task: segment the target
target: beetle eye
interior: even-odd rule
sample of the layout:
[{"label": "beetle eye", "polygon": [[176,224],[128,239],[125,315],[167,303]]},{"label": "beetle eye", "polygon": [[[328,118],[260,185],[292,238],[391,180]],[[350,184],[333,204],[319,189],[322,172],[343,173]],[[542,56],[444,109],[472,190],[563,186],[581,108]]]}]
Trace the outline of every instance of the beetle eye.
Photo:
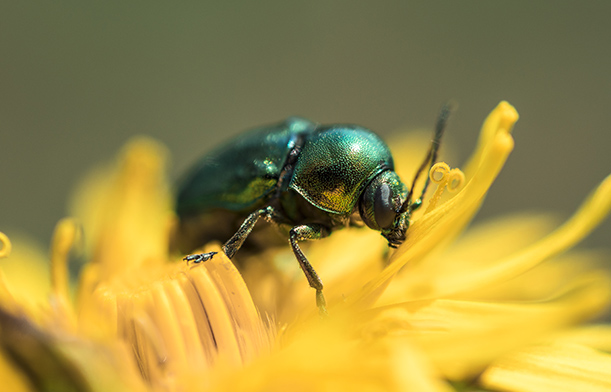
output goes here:
[{"label": "beetle eye", "polygon": [[381,231],[386,230],[391,228],[400,209],[401,205],[402,196],[406,194],[406,190],[398,176],[394,171],[389,170],[381,173],[372,180],[365,189],[361,197],[359,205],[359,211],[362,219],[365,224],[372,229]]},{"label": "beetle eye", "polygon": [[374,199],[374,215],[377,225],[381,228],[387,228],[391,226],[394,221],[396,214],[394,206],[393,207],[392,192],[388,184],[383,183],[376,189]]}]

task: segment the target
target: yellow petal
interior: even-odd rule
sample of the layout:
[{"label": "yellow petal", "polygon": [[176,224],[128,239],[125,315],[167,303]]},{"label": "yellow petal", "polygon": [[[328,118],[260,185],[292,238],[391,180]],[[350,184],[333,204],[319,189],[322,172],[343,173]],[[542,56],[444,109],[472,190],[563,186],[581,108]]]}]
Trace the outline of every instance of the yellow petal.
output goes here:
[{"label": "yellow petal", "polygon": [[504,130],[511,132],[512,127],[518,119],[518,115],[514,108],[506,101],[502,101],[489,115],[484,122],[479,137],[477,147],[467,163],[464,165],[463,172],[468,180],[472,178],[479,169],[479,166],[485,162],[485,158],[493,144],[499,130]]},{"label": "yellow petal", "polygon": [[220,364],[234,369],[269,351],[271,332],[264,324],[239,273],[231,262],[218,248],[209,248],[219,253],[212,259],[201,264],[188,266],[183,262],[128,271],[98,285],[96,289],[87,299],[88,305],[80,311],[80,323],[87,336],[117,338],[127,341],[133,349],[143,375],[154,385],[205,385],[210,371]]},{"label": "yellow petal", "polygon": [[121,271],[155,261],[167,253],[170,212],[170,199],[163,175],[164,163],[166,154],[164,148],[155,141],[143,137],[132,141],[127,145],[116,167],[100,169],[89,175],[79,187],[72,201],[72,216],[76,217],[83,223],[85,238],[89,242],[88,247],[95,262],[103,264],[104,268],[97,271],[103,280],[117,271]]},{"label": "yellow petal", "polygon": [[486,387],[501,391],[540,392],[577,391],[602,392],[611,390],[611,356],[583,346],[575,345],[553,345],[532,347],[517,352],[500,359],[487,369],[481,377],[482,384]]},{"label": "yellow petal", "polygon": [[419,345],[435,363],[444,375],[452,379],[463,379],[478,373],[491,361],[504,353],[543,337],[550,333],[592,317],[602,311],[608,304],[611,299],[611,277],[597,273],[578,277],[553,298],[539,302],[511,303],[492,303],[441,299],[437,300],[409,302],[375,309],[364,313],[365,332],[374,335],[387,335],[389,339],[401,342],[403,338]]},{"label": "yellow petal", "polygon": [[424,290],[431,291],[426,287],[439,286],[441,291],[446,284],[445,280],[454,279],[454,275],[467,275],[482,268],[486,268],[494,260],[507,256],[531,244],[541,238],[553,228],[553,220],[546,216],[530,214],[522,214],[496,219],[485,223],[481,223],[470,229],[453,244],[442,252],[436,252],[420,262],[406,267],[395,277],[379,301],[381,305],[404,301],[406,292],[417,291],[419,287],[423,286]]},{"label": "yellow petal", "polygon": [[543,261],[569,249],[586,236],[608,215],[611,208],[611,176],[608,176],[590,196],[573,216],[560,227],[540,241],[513,254],[490,263],[484,268],[472,271],[468,274],[455,275],[444,281],[445,287],[437,289],[437,295],[446,295],[458,292],[462,290],[470,290],[490,286],[517,276],[536,266]]},{"label": "yellow petal", "polygon": [[422,354],[409,345],[394,346],[372,341],[363,341],[355,340],[345,331],[349,326],[346,319],[334,318],[322,323],[316,322],[303,327],[297,334],[285,339],[286,345],[282,349],[260,358],[241,370],[227,371],[221,368],[210,376],[214,379],[212,391],[286,391],[290,390],[307,391],[415,391],[424,392],[443,391],[448,392],[452,389],[439,379]]},{"label": "yellow petal", "polygon": [[10,256],[0,261],[0,303],[4,308],[24,313],[33,320],[38,323],[45,319],[48,306],[48,299],[51,291],[48,259],[46,254],[37,243],[27,237],[16,234],[11,236],[12,240],[12,250]]},{"label": "yellow petal", "polygon": [[604,254],[595,252],[578,252],[572,251],[564,255],[553,258],[518,276],[491,286],[486,286],[463,291],[451,298],[486,300],[484,301],[536,301],[550,296],[576,277],[588,274],[608,274],[608,268],[604,266],[604,262],[609,259]]},{"label": "yellow petal", "polygon": [[114,344],[103,345],[98,342],[91,342],[75,339],[74,340],[54,342],[58,352],[67,361],[75,365],[84,379],[86,379],[89,386],[88,390],[95,391],[112,391],[121,390],[137,392],[151,391],[149,387],[144,381],[129,349],[123,342],[114,342]]},{"label": "yellow petal", "polygon": [[1,350],[0,353],[0,378],[2,381],[3,389],[13,392],[22,392],[35,391],[34,387],[28,379],[27,375],[13,363],[10,360]]},{"label": "yellow petal", "polygon": [[599,324],[595,325],[584,326],[575,328],[556,335],[552,337],[552,341],[564,344],[576,344],[590,347],[599,350],[607,352],[611,352],[611,325],[607,324]]}]

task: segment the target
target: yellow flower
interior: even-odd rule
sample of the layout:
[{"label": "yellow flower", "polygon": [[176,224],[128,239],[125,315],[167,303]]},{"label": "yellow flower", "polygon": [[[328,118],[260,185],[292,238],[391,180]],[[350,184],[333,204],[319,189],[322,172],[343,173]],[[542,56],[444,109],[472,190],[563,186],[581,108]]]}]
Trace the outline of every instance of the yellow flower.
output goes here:
[{"label": "yellow flower", "polygon": [[[505,218],[464,231],[514,146],[510,131],[518,115],[510,105],[502,101],[484,123],[479,143],[463,172],[440,163],[430,174],[439,187],[414,217],[406,242],[387,258],[384,238],[369,230],[344,230],[308,246],[307,255],[324,281],[329,317],[320,320],[311,291],[289,249],[270,249],[258,255],[237,254],[241,272],[221,253],[203,264],[189,266],[179,261],[181,255],[167,255],[168,240],[172,225],[171,200],[163,175],[165,150],[155,142],[139,138],[128,145],[115,166],[98,169],[81,185],[72,203],[74,218],[59,222],[52,244],[49,271],[44,257],[30,241],[15,237],[0,236],[2,261],[0,279],[0,374],[11,390],[262,390],[385,390],[442,391],[485,387],[500,390],[604,390],[611,386],[611,326],[579,326],[604,311],[611,301],[611,277],[596,253],[567,251],[590,232],[611,210],[611,177],[607,178],[569,221],[555,230],[548,217],[528,215]],[[426,141],[413,137],[394,154],[400,176],[409,179],[418,162],[408,160],[426,150]],[[67,260],[70,249],[84,243],[85,255],[74,294],[68,278]],[[208,244],[205,249],[220,251],[219,244]]]}]

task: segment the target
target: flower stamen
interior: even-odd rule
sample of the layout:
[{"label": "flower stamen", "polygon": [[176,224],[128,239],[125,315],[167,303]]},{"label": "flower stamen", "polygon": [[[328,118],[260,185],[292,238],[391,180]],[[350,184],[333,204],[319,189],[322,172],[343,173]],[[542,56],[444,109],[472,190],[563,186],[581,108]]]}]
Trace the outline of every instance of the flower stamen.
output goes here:
[{"label": "flower stamen", "polygon": [[64,218],[58,222],[55,228],[53,239],[51,245],[50,259],[51,269],[51,286],[53,291],[56,296],[67,300],[69,299],[68,270],[68,254],[76,242],[80,241],[80,230],[75,220],[70,218]]},{"label": "flower stamen", "polygon": [[10,241],[8,237],[2,232],[0,232],[0,246],[1,244],[0,251],[0,258],[5,258],[9,256],[11,252],[12,248],[11,242]]},{"label": "flower stamen", "polygon": [[77,326],[76,315],[70,295],[68,265],[68,254],[75,244],[79,243],[81,236],[80,227],[73,218],[64,218],[57,223],[51,244],[50,257],[50,274],[52,297],[55,311],[60,313],[62,322],[66,328],[76,330]]},{"label": "flower stamen", "polygon": [[430,200],[425,214],[433,210],[436,206],[443,193],[446,188],[451,193],[457,192],[465,181],[465,177],[461,170],[456,168],[450,169],[449,165],[444,162],[438,162],[433,166],[429,172],[429,179],[438,186]]},{"label": "flower stamen", "polygon": [[[5,275],[1,269],[0,271],[0,304],[2,304],[6,310],[13,311],[17,309],[18,307],[14,297],[11,293],[7,284]],[[8,237],[2,232],[0,232],[0,259],[8,257],[10,254],[12,249],[12,245]]]}]

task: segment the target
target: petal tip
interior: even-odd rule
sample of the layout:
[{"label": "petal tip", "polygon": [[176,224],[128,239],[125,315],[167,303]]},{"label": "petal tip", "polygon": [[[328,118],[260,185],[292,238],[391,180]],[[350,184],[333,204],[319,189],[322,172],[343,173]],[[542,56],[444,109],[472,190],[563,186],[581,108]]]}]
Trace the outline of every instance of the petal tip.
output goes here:
[{"label": "petal tip", "polygon": [[158,171],[165,163],[167,152],[165,147],[157,141],[151,138],[143,136],[139,136],[129,140],[124,149],[123,156],[127,167],[134,168],[141,168],[150,171]]},{"label": "petal tip", "polygon": [[500,127],[508,132],[511,132],[512,126],[519,120],[519,115],[516,109],[511,104],[506,101],[502,101],[496,106],[495,112],[498,112],[499,116]]},{"label": "petal tip", "polygon": [[599,187],[603,193],[604,192],[611,197],[611,174],[609,174],[601,183]]}]

